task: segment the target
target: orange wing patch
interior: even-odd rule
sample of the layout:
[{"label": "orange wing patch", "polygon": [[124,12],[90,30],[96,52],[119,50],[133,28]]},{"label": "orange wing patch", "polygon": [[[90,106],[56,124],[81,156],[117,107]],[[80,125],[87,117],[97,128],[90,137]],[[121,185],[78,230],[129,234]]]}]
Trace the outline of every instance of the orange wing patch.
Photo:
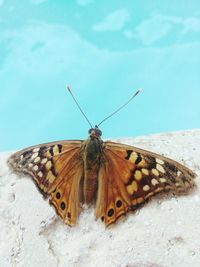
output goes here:
[{"label": "orange wing patch", "polygon": [[[99,181],[104,184],[102,188],[100,186],[97,200],[96,213],[97,218],[101,216],[107,226],[115,222],[122,214],[126,214],[127,210],[135,210],[143,203],[154,195],[160,192],[170,190],[174,191],[176,193],[184,193],[194,186],[194,179],[195,175],[191,170],[177,162],[156,154],[130,146],[123,145],[110,142],[104,142],[104,149],[105,161],[102,165],[99,177]],[[100,204],[104,198],[105,202],[103,208]],[[103,188],[105,188],[104,192],[102,192]]]},{"label": "orange wing patch", "polygon": [[128,183],[131,172],[134,170],[134,166],[129,162],[122,160],[119,156],[114,157],[110,151],[106,151],[102,165],[100,169],[98,180],[98,192],[96,206],[96,216],[97,218],[101,217],[101,220],[105,222],[106,226],[107,226],[113,223],[120,217],[123,215],[125,215],[132,203],[131,195],[127,191],[126,184]]},{"label": "orange wing patch", "polygon": [[15,171],[19,171],[30,175],[35,182],[38,188],[42,193],[44,197],[50,197],[49,201],[55,208],[59,216],[69,225],[74,225],[80,212],[80,201],[79,195],[80,185],[80,181],[83,175],[83,161],[81,160],[82,150],[82,141],[61,141],[63,142],[49,143],[39,146],[31,147],[13,154],[9,159],[8,163]]},{"label": "orange wing patch", "polygon": [[[54,185],[54,189],[51,193],[49,202],[55,207],[56,211],[60,217],[64,220],[65,223],[71,226],[76,224],[77,219],[81,210],[80,204],[81,202],[79,191],[80,191],[80,183],[81,179],[83,176],[83,163],[80,161],[75,161],[72,159],[65,167],[63,171],[61,171],[61,176],[59,177],[60,183]],[[62,174],[66,176],[62,177]]]}]

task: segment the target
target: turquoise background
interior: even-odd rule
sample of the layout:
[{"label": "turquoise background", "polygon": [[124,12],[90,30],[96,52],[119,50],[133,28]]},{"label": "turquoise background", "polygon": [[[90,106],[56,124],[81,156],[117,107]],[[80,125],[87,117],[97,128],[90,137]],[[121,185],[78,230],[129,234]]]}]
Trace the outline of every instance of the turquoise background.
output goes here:
[{"label": "turquoise background", "polygon": [[84,0],[17,0],[0,0],[0,151],[17,149],[35,144],[62,139],[86,139],[89,126],[78,110],[66,89],[66,84],[70,84],[75,96],[93,124],[96,124],[126,101],[140,86],[144,89],[125,109],[103,124],[101,128],[104,138],[132,136],[186,129],[199,128],[200,108],[200,0],[155,1],[130,0],[122,1],[112,0],[106,1]]}]

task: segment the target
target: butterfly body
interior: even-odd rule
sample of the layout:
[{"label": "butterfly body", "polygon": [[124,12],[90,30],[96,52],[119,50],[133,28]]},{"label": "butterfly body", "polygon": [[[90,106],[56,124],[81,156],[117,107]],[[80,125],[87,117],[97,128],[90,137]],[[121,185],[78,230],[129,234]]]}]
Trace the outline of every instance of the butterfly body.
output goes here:
[{"label": "butterfly body", "polygon": [[119,217],[126,214],[129,210],[135,210],[150,198],[158,193],[170,190],[176,193],[184,193],[194,186],[194,179],[195,175],[190,169],[175,161],[155,153],[131,146],[108,141],[104,143],[101,138],[101,131],[96,127],[89,130],[89,135],[88,139],[84,141],[80,140],[61,141],[43,144],[27,148],[15,153],[8,158],[8,163],[14,171],[29,174],[35,182],[38,188],[54,207],[57,213],[67,225],[75,225],[82,208],[82,203],[90,204],[95,203],[95,214],[96,218],[100,218],[107,226],[117,221]]},{"label": "butterfly body", "polygon": [[102,141],[99,136],[90,136],[86,141],[84,145],[83,157],[84,161],[84,169],[83,186],[83,190],[84,202],[88,204],[92,203],[96,197],[97,188],[98,184],[98,175],[102,158]]}]

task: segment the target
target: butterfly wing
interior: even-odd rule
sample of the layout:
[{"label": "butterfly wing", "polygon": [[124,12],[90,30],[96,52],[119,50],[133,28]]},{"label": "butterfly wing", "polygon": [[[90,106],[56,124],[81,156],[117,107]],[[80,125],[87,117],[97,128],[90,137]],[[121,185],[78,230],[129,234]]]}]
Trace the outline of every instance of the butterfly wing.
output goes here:
[{"label": "butterfly wing", "polygon": [[61,141],[59,142],[49,143],[31,147],[28,148],[15,153],[8,159],[8,163],[14,171],[25,173],[30,175],[35,182],[38,188],[43,194],[44,197],[49,197],[49,201],[55,208],[59,216],[69,225],[74,225],[80,212],[80,203],[81,199],[80,188],[80,182],[83,175],[83,170],[82,149],[83,141]]},{"label": "butterfly wing", "polygon": [[131,146],[110,142],[105,142],[103,148],[104,160],[100,169],[98,180],[99,185],[96,206],[96,218],[101,217],[107,226],[115,222],[120,216],[125,214],[130,210],[134,210],[154,195],[162,191],[171,190],[177,193],[183,193],[188,191],[188,189],[193,187],[195,174],[191,170],[177,162],[157,154]]}]

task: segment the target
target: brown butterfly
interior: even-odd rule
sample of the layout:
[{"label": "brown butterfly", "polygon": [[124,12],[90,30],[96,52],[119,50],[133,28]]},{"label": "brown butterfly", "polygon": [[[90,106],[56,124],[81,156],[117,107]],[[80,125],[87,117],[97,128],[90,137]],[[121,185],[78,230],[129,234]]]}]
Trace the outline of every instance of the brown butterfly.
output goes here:
[{"label": "brown butterfly", "polygon": [[90,204],[95,202],[95,212],[96,218],[100,218],[107,226],[117,221],[118,218],[130,211],[134,211],[146,201],[154,195],[160,192],[171,190],[177,193],[184,193],[194,186],[194,180],[195,174],[191,170],[177,162],[152,152],[146,151],[132,146],[108,141],[104,143],[101,138],[102,132],[97,126],[89,130],[89,135],[88,139],[84,141],[80,140],[61,141],[39,145],[27,148],[12,155],[7,161],[14,171],[25,173],[30,175],[45,198],[49,196],[49,201],[54,207],[59,216],[63,219],[65,223],[71,226],[76,223],[82,207],[82,203]]}]

